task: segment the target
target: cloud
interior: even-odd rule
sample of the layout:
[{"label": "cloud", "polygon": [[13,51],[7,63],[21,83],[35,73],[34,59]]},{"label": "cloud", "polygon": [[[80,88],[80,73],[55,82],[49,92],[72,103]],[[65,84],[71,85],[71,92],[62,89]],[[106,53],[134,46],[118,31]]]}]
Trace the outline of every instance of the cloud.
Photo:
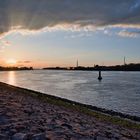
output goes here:
[{"label": "cloud", "polygon": [[24,61],[20,61],[16,62],[21,64],[22,62],[22,64],[25,63],[23,64],[27,63],[31,63],[31,61],[26,60]]},{"label": "cloud", "polygon": [[3,46],[11,46],[12,45],[10,41],[4,40],[1,41],[1,42]]},{"label": "cloud", "polygon": [[135,2],[130,9],[130,11],[132,11],[138,9],[140,6],[140,0],[135,0]]},{"label": "cloud", "polygon": [[11,46],[11,42],[7,40],[0,40],[0,52],[4,52],[5,48],[9,46]]},{"label": "cloud", "polygon": [[118,35],[122,37],[126,37],[135,38],[140,36],[140,32],[138,31],[129,31],[123,30],[119,32]]},{"label": "cloud", "polygon": [[78,33],[74,33],[64,36],[64,38],[78,38],[89,37],[93,35],[89,32],[81,32],[83,33],[79,32]]},{"label": "cloud", "polygon": [[139,27],[140,29],[140,0],[0,0],[0,34],[3,35],[8,32],[12,30],[28,30],[33,32],[44,28],[49,30],[49,29],[57,27],[57,28],[62,29],[67,29],[70,27],[73,31],[73,29],[78,30],[78,28],[82,28],[89,27],[88,30],[91,30],[98,27],[107,26],[118,26],[118,25],[122,27],[128,26],[133,27]]},{"label": "cloud", "polygon": [[4,46],[0,46],[0,53],[3,53],[5,48]]},{"label": "cloud", "polygon": [[112,36],[112,32],[109,30],[105,29],[104,32],[104,34],[111,36]]}]

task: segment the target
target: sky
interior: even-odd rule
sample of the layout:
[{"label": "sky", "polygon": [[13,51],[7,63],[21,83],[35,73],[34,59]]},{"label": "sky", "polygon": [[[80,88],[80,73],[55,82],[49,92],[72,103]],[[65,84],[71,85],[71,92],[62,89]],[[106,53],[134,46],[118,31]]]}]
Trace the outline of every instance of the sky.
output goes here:
[{"label": "sky", "polygon": [[37,68],[60,66],[63,67],[75,66],[78,59],[80,66],[93,66],[97,64],[100,65],[119,65],[123,64],[124,55],[126,58],[126,63],[140,63],[140,0],[67,0],[0,0],[0,66],[31,66]]}]

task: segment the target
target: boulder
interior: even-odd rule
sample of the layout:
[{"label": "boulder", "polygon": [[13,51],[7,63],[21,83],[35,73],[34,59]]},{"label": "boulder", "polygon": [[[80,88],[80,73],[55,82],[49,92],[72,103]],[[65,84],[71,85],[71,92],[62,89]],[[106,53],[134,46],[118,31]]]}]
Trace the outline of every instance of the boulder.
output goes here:
[{"label": "boulder", "polygon": [[46,140],[45,134],[43,133],[39,133],[41,134],[36,134],[32,136],[31,140]]},{"label": "boulder", "polygon": [[9,137],[2,134],[0,134],[0,140],[9,140]]},{"label": "boulder", "polygon": [[12,140],[27,140],[27,134],[21,133],[17,133],[12,136]]}]

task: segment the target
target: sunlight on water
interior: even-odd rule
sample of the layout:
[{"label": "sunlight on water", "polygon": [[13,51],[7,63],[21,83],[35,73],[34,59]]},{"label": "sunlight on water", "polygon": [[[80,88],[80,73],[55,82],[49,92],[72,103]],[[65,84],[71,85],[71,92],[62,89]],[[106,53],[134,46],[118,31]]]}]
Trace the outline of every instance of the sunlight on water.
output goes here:
[{"label": "sunlight on water", "polygon": [[16,80],[15,71],[11,71],[9,72],[8,73],[8,84],[15,85],[16,84]]}]

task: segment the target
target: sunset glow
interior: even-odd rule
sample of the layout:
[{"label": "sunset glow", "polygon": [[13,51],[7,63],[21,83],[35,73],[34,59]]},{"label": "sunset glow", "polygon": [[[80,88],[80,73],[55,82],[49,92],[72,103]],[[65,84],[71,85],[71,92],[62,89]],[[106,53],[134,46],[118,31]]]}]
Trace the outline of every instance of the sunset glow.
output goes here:
[{"label": "sunset glow", "polygon": [[14,66],[18,63],[17,62],[15,59],[11,58],[12,59],[8,59],[6,62],[8,66]]}]

